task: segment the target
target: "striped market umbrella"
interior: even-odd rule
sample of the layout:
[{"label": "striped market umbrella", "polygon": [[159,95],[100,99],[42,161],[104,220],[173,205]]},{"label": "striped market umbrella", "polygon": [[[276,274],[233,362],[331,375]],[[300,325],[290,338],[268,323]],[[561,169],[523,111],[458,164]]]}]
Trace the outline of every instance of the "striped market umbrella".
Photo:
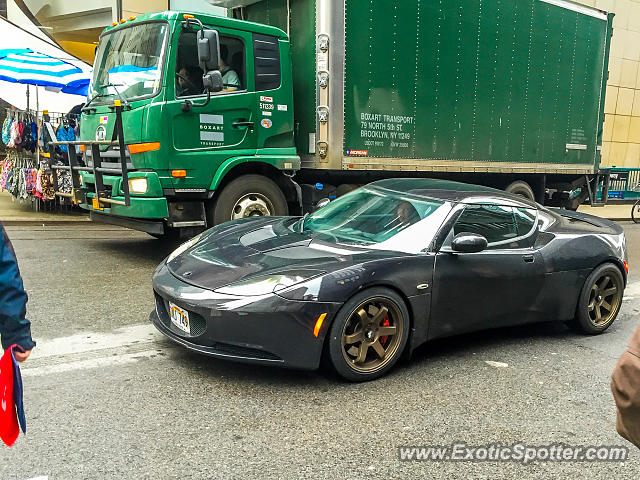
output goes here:
[{"label": "striped market umbrella", "polygon": [[48,89],[60,91],[64,93],[86,96],[90,82],[89,73],[70,63],[60,59],[28,49],[0,49],[0,80],[29,85],[43,86]]}]

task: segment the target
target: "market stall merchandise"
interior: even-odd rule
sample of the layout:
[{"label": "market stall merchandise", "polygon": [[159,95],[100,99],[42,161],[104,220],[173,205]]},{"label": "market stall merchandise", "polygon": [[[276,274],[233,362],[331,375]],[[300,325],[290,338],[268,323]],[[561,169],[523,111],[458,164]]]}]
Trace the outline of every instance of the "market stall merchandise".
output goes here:
[{"label": "market stall merchandise", "polygon": [[[40,112],[6,109],[6,117],[1,127],[2,141],[7,148],[7,155],[0,164],[0,190],[5,190],[17,199],[24,200],[31,199],[36,209],[40,210],[44,201],[60,205],[68,203],[64,196],[56,197],[51,165],[62,165],[66,163],[66,148],[54,147],[51,142],[57,140],[75,140],[79,127],[79,115],[73,114],[52,113],[47,111]],[[58,192],[69,195],[72,191],[70,172],[61,172],[58,176]]]}]

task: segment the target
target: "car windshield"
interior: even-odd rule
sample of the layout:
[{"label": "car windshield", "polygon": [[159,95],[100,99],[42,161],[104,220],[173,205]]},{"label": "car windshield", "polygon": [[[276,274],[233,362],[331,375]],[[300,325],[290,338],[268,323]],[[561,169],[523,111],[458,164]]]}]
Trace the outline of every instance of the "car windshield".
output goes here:
[{"label": "car windshield", "polygon": [[297,229],[302,232],[319,234],[323,240],[329,240],[339,243],[373,246],[377,248],[413,252],[421,251],[428,247],[433,237],[452,207],[449,203],[406,193],[402,193],[374,187],[364,187],[344,195],[316,212],[300,220],[297,224]]},{"label": "car windshield", "polygon": [[162,60],[168,25],[163,22],[156,22],[137,25],[115,31],[102,37],[97,52],[90,96],[95,99],[93,104],[108,103],[116,99],[128,100],[138,97],[155,94],[159,90],[162,71]]}]

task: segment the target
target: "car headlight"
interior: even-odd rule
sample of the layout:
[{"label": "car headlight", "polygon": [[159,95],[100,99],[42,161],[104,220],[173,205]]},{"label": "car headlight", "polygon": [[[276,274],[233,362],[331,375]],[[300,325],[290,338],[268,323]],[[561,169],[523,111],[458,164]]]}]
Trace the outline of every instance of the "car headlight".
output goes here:
[{"label": "car headlight", "polygon": [[167,263],[171,261],[177,257],[196,244],[201,238],[203,234],[201,233],[181,245],[170,254],[167,259]]},{"label": "car headlight", "polygon": [[276,274],[257,276],[215,289],[216,292],[226,294],[240,296],[259,296],[277,292],[325,273],[325,272],[313,270],[305,270],[303,271],[295,271]]},{"label": "car headlight", "polygon": [[146,193],[147,189],[147,178],[142,177],[140,178],[133,178],[128,180],[129,187],[129,191],[133,193]]}]

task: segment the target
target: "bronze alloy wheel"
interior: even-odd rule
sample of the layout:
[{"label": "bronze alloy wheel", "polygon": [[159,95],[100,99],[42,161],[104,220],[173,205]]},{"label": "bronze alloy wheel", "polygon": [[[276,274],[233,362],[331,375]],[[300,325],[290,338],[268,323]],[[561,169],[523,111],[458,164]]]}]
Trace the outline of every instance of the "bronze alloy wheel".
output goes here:
[{"label": "bronze alloy wheel", "polygon": [[593,283],[589,296],[588,311],[589,318],[595,327],[602,327],[612,322],[616,317],[622,301],[623,293],[622,285],[619,284],[616,276],[605,273]]},{"label": "bronze alloy wheel", "polygon": [[402,342],[405,325],[405,320],[398,306],[392,300],[382,297],[373,297],[366,300],[356,307],[346,322],[342,331],[342,353],[345,361],[355,371],[361,373],[370,373],[381,369],[395,357]]},{"label": "bronze alloy wheel", "polygon": [[597,266],[585,280],[579,296],[575,317],[569,324],[586,335],[600,334],[612,325],[621,308],[625,282],[621,268],[615,264],[608,262]]}]

